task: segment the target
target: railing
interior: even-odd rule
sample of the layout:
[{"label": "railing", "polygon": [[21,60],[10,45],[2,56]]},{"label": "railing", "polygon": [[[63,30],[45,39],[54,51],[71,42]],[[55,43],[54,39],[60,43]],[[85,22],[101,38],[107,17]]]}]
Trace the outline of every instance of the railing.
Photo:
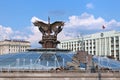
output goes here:
[{"label": "railing", "polygon": [[[2,68],[1,70],[0,68],[0,73],[10,73],[19,72],[32,73],[98,73],[98,70],[93,71],[89,70],[62,70],[58,69],[56,70],[52,69],[50,70],[46,70],[42,69],[44,70],[40,69],[12,69]],[[101,73],[120,73],[120,71],[106,70],[100,70]]]}]

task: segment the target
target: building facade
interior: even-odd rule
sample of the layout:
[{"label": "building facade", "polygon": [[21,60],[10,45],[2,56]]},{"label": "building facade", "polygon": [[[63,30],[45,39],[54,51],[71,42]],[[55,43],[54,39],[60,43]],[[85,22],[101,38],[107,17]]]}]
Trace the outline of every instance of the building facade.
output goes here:
[{"label": "building facade", "polygon": [[62,41],[61,42],[59,45],[59,48],[72,49],[70,50],[76,51],[80,50],[84,50],[88,52],[88,54],[103,56],[114,56],[115,59],[120,60],[120,32],[114,31],[109,31],[105,32],[101,32],[89,35],[86,35],[81,38],[74,39],[70,40]]},{"label": "building facade", "polygon": [[22,52],[27,51],[25,50],[30,48],[30,42],[29,41],[17,40],[2,40],[4,41],[0,41],[0,52],[1,56],[3,54],[13,53]]},{"label": "building facade", "polygon": [[73,39],[61,41],[61,42],[62,43],[58,44],[58,48],[64,49],[68,49],[74,51],[74,52],[80,50],[82,50],[83,46],[82,45],[82,38],[76,38],[78,39]]}]

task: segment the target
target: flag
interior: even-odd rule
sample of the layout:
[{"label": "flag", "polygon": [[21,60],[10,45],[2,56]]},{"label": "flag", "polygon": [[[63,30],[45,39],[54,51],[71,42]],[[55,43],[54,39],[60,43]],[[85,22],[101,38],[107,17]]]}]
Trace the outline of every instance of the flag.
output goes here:
[{"label": "flag", "polygon": [[102,29],[105,29],[105,26],[103,24]]}]

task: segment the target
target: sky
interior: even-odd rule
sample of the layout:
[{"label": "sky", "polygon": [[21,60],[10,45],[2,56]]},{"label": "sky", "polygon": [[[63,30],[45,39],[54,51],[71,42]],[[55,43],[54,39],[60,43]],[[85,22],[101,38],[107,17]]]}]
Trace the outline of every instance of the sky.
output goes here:
[{"label": "sky", "polygon": [[[9,39],[17,39],[26,40],[31,42],[31,46],[35,47],[39,47],[38,41],[40,41],[42,36],[41,32],[38,29],[38,28],[33,25],[32,21],[34,18],[38,18],[40,20],[45,22],[48,21],[48,16],[50,17],[50,21],[51,23],[57,21],[64,21],[65,23],[65,25],[61,33],[58,34],[58,39],[61,40],[65,40],[75,38],[80,35],[86,35],[104,31],[108,31],[113,30],[120,31],[120,9],[119,11],[120,5],[119,6],[120,0],[0,0],[0,40]],[[104,24],[105,28],[103,31],[102,27]]]}]

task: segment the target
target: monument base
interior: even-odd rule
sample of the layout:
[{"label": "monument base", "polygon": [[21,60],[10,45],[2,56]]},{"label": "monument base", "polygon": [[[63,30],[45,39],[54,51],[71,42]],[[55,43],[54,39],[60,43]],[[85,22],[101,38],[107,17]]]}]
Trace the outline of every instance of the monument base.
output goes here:
[{"label": "monument base", "polygon": [[43,45],[41,46],[44,48],[56,48],[58,46],[56,45],[60,43],[61,42],[57,41],[57,36],[51,35],[44,35],[46,36],[42,36],[42,40],[38,42]]}]

